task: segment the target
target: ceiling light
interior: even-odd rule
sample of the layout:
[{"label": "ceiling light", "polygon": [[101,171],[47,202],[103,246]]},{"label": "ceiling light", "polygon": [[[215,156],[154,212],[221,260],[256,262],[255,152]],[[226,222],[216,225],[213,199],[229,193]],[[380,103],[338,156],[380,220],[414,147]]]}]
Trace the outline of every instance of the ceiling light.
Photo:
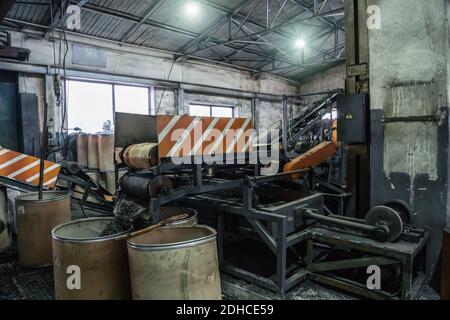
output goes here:
[{"label": "ceiling light", "polygon": [[198,3],[194,1],[188,1],[186,5],[186,11],[188,15],[193,16],[194,16],[198,14],[200,10],[200,7]]},{"label": "ceiling light", "polygon": [[295,43],[295,45],[296,47],[301,49],[305,47],[306,43],[305,43],[304,39],[298,39]]}]

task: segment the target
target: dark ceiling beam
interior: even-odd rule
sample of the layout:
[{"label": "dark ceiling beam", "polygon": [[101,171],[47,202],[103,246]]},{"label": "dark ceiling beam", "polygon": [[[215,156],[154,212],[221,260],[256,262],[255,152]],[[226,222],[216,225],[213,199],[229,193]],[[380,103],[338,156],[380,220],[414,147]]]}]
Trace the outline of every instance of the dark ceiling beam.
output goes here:
[{"label": "dark ceiling beam", "polygon": [[[226,23],[228,19],[231,19],[232,15],[236,14],[244,7],[255,1],[256,0],[252,0],[250,1],[247,0],[243,1],[234,8],[224,17],[219,17],[221,18],[217,19],[207,27],[205,31],[200,34],[199,36],[188,43],[178,50],[176,50],[185,53],[188,48],[194,44],[199,42],[201,39],[215,31]],[[258,0],[259,3],[260,0]]]},{"label": "dark ceiling beam", "polygon": [[[206,6],[214,9],[219,12],[220,12],[225,15],[226,15],[230,14],[230,10],[227,8],[221,5],[214,2],[212,2],[208,0],[196,0]],[[250,19],[249,18],[248,23],[261,28],[263,29],[267,29],[267,26],[260,23],[254,20]],[[242,13],[238,13],[234,15],[239,18],[245,18],[245,14]],[[301,24],[308,25],[306,22],[298,22]],[[304,9],[305,11],[301,14],[310,11],[304,8]],[[330,27],[334,27],[334,25],[330,25],[326,28],[329,29]],[[299,17],[300,16],[297,16],[292,19],[295,19]],[[319,27],[321,26],[317,26],[315,27]]]},{"label": "dark ceiling beam", "polygon": [[[104,15],[123,20],[136,24],[140,23],[142,19],[134,15],[123,12],[105,7],[100,6],[88,3],[83,6],[81,10],[89,11],[97,14]],[[169,31],[183,35],[189,37],[194,38],[198,35],[196,33],[188,31],[187,30],[172,26],[162,23],[147,19],[142,24]],[[77,4],[77,1],[71,1],[71,4]]]},{"label": "dark ceiling beam", "polygon": [[272,21],[270,22],[269,29],[271,29],[276,22],[279,16],[283,11],[284,8],[288,1],[289,0],[284,0],[283,4],[280,7]]},{"label": "dark ceiling beam", "polygon": [[[298,0],[289,0],[293,3],[299,6],[314,15],[316,15],[316,13],[314,9],[315,8],[308,5],[302,1]],[[324,16],[320,18],[320,19],[332,27],[336,25],[336,21],[334,21],[325,16]],[[343,31],[345,30],[343,29],[342,29]]]},{"label": "dark ceiling beam", "polygon": [[[268,70],[264,70],[264,72],[272,73],[275,72],[292,72],[302,67],[303,66],[286,66],[288,67],[277,68],[273,68]],[[323,58],[323,56],[321,55],[317,55],[313,57],[304,62],[304,65],[310,67],[309,69],[316,69],[317,65],[319,65],[318,59]],[[334,57],[332,60],[324,60],[321,65],[324,65],[341,62],[345,61],[345,58]],[[341,44],[341,49],[345,49],[345,43]],[[334,52],[334,48],[331,48],[329,51],[333,50]]]},{"label": "dark ceiling beam", "polygon": [[[248,20],[249,18],[254,12],[258,7],[262,0],[258,0],[256,4],[253,7],[247,14],[244,18],[242,22],[239,24],[237,29],[233,34],[233,36],[231,36],[231,39],[235,38],[244,25]],[[233,17],[229,18],[232,19]]]},{"label": "dark ceiling beam", "polygon": [[[321,39],[323,37],[327,38],[333,32],[334,32],[333,30],[329,30],[323,32],[317,36],[317,39]],[[256,66],[255,65],[255,69],[259,69],[264,71],[263,68],[271,64],[272,64],[272,62],[268,62],[266,63],[262,63]],[[320,54],[316,56],[322,57],[326,55],[326,51],[320,50]],[[278,49],[276,48],[271,51],[273,52],[269,52],[269,56],[270,55]],[[294,56],[294,53],[291,53],[291,56]]]},{"label": "dark ceiling beam", "polygon": [[[28,26],[34,28],[43,30],[48,32],[51,28],[47,25],[43,25],[9,18],[5,18],[4,21],[0,22],[0,26],[4,26],[13,29],[17,31],[21,26]],[[199,56],[190,57],[199,61],[203,61],[211,63],[214,63],[238,70],[245,71],[253,73],[261,71],[252,68],[240,65],[226,63]],[[114,40],[102,38],[95,36],[69,31],[64,31],[68,34],[84,37],[88,39],[93,39],[107,41],[118,44],[119,42]],[[177,56],[179,53],[172,51],[160,49],[153,49],[163,53],[169,54]],[[138,45],[130,44],[132,46],[138,48],[148,49],[152,49],[148,47],[142,45]],[[58,28],[54,31],[63,32],[63,30]],[[287,78],[281,77],[287,80],[293,81]]]},{"label": "dark ceiling beam", "polygon": [[139,28],[146,20],[150,18],[150,16],[167,0],[157,0],[156,2],[151,4],[143,18],[137,23],[136,23],[134,27],[131,27],[128,31],[122,38],[120,42],[125,43]]},{"label": "dark ceiling beam", "polygon": [[[130,22],[134,22],[139,23],[142,19],[133,15],[125,13],[115,10],[87,3],[81,8],[84,10],[103,15],[106,15],[115,18],[121,19]],[[169,31],[194,39],[198,37],[197,33],[192,32],[176,27],[154,21],[150,19],[148,19],[142,24]],[[268,54],[263,54],[258,51],[253,50],[246,48],[247,49],[242,49],[232,43],[222,45],[219,40],[214,40],[216,44],[214,47],[222,46],[231,49],[236,50],[247,53],[266,58],[270,60],[274,58],[267,55]],[[294,62],[277,58],[280,61],[292,65],[296,65],[296,63]],[[78,2],[73,1],[75,5]],[[202,55],[198,57],[203,58]],[[183,56],[181,53],[178,55]]]},{"label": "dark ceiling beam", "polygon": [[[215,45],[208,46],[188,53],[191,55],[201,51],[223,45],[227,45],[235,42],[239,40],[246,40],[250,37],[257,36],[263,36],[270,33],[288,26],[292,25],[301,21],[308,21],[310,20],[319,18],[319,16],[310,16],[312,17],[303,18],[299,20],[296,20],[284,23],[277,26],[269,30],[266,29],[255,33],[253,34],[243,36],[239,38],[226,41],[214,44]],[[336,10],[332,10],[336,12],[342,12],[341,8]],[[329,12],[325,13],[323,14],[329,14]]]},{"label": "dark ceiling beam", "polygon": [[[256,8],[260,3],[259,0],[254,7],[247,15],[241,14],[237,11],[234,10],[230,12],[230,10],[216,3],[206,0],[198,0],[202,4],[217,10],[226,16],[220,19],[218,24],[214,24],[203,33],[205,34],[209,34],[214,31],[223,26],[223,25],[229,17],[238,16],[242,17],[244,21],[238,26],[238,30],[232,38],[234,38],[241,28],[244,27],[245,23],[251,24],[265,30],[265,27],[249,18],[251,14]],[[291,35],[281,30],[280,31],[276,31],[276,33],[285,37],[292,39]],[[191,41],[186,45],[182,47],[182,52],[186,54],[186,50],[195,42]],[[282,12],[285,5],[286,1],[280,5],[280,9],[277,14],[276,17]],[[309,47],[323,54],[325,52],[314,46],[309,45]],[[277,47],[274,51],[280,51],[284,55],[286,55],[289,59],[289,55],[284,51]],[[310,8],[306,6],[301,7],[307,12],[311,12]],[[228,58],[232,56],[239,51],[235,51],[225,57]],[[331,22],[332,29],[334,30],[337,26]],[[272,56],[270,63],[272,63],[275,59],[280,60]],[[199,48],[193,52],[198,52],[203,46],[199,46]],[[259,39],[265,40],[264,37],[257,35]],[[295,19],[304,14],[302,11],[302,14],[292,18]],[[180,56],[179,60],[187,57],[184,56]],[[203,43],[207,43],[211,37],[210,37]],[[245,33],[246,36],[252,36],[251,34]],[[245,48],[251,44],[247,43],[244,47]],[[264,53],[265,49],[260,48]],[[233,43],[239,43],[238,41]]]},{"label": "dark ceiling beam", "polygon": [[[209,34],[209,37],[202,43],[204,44],[198,46],[198,49],[201,49],[212,37],[219,27],[222,27],[225,22],[229,19],[230,21],[238,25],[238,29],[233,37],[232,35],[230,40],[232,40],[239,31],[240,29],[245,28],[250,30],[251,34],[244,32],[245,35],[250,36],[255,32],[249,28],[245,26],[245,22],[264,29],[265,27],[249,19],[249,17],[254,10],[259,6],[261,1],[257,2],[247,15],[239,14],[239,10],[234,9],[231,13],[229,10],[217,4],[207,1],[199,1],[203,4],[211,7],[217,10],[226,15],[226,16],[221,19],[219,19],[219,23],[210,28],[203,33],[205,35]],[[191,42],[184,46],[181,50],[184,54],[184,56],[180,56],[177,60],[181,60],[186,58],[186,50],[195,42]],[[236,21],[232,16],[238,16],[243,17],[243,21],[241,22]],[[257,35],[257,38],[267,42],[262,36]],[[277,51],[280,51],[282,54],[287,55],[284,51],[278,48]],[[264,52],[266,51],[256,44],[261,51]],[[228,57],[233,55],[238,51],[234,51],[234,52],[227,56]],[[249,46],[248,42],[243,48],[245,48]],[[298,15],[292,19],[299,18],[300,15]],[[280,13],[284,6],[279,5],[281,8]],[[231,34],[231,24],[230,26],[230,36]],[[277,33],[283,35],[280,31]],[[287,56],[288,60],[290,57],[288,54]],[[270,59],[273,60],[274,58]]]}]

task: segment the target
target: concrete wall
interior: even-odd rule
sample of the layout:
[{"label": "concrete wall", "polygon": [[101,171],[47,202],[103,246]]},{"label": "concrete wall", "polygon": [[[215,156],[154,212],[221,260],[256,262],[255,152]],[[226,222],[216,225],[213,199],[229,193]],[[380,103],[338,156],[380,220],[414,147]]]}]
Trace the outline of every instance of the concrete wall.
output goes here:
[{"label": "concrete wall", "polygon": [[[300,93],[305,94],[309,93],[320,92],[331,89],[345,89],[346,68],[346,64],[342,63],[334,67],[312,76],[302,81],[299,89]],[[308,104],[318,99],[316,97],[305,97],[304,102]]]},{"label": "concrete wall", "polygon": [[[120,46],[112,42],[96,40],[71,34],[67,35],[69,51],[66,60],[66,67],[70,69],[96,73],[96,78],[101,79],[105,74],[125,77],[175,81],[192,84],[210,86],[228,89],[276,95],[290,95],[298,93],[298,83],[265,74],[256,79],[248,72],[201,62],[187,62],[173,63],[173,56],[162,52],[124,45]],[[40,35],[12,32],[12,45],[29,49],[31,50],[29,63],[48,66],[54,66],[53,47],[52,42]],[[251,101],[247,99],[238,99],[216,96],[187,94],[185,100],[184,113],[188,112],[190,103],[203,103],[233,105],[239,108],[239,117],[251,117]],[[159,114],[175,114],[175,95],[172,89],[163,90],[158,88],[155,92],[155,107]],[[281,118],[281,103],[267,103],[261,109],[260,116],[263,126],[271,124],[277,119]],[[50,102],[50,114],[54,121],[54,126],[59,126],[61,117],[59,109],[55,107],[51,96],[47,93],[47,98]],[[24,74],[19,76],[23,84],[28,82],[38,85],[36,81],[40,77],[41,81],[40,87],[45,88],[45,76],[37,77]],[[41,104],[45,101],[43,93],[38,92],[39,100]],[[55,44],[55,52],[59,52],[59,43],[58,40]],[[60,65],[58,57],[55,65]],[[48,84],[51,88],[51,79]]]},{"label": "concrete wall", "polygon": [[[71,34],[66,36],[69,42],[69,50],[66,61],[67,68],[125,76],[177,81],[187,83],[254,92],[280,95],[297,93],[298,84],[275,76],[264,75],[259,78],[252,77],[249,72],[201,62],[178,62],[174,64],[172,55],[148,49],[124,45],[120,46],[111,42],[91,39],[86,37]],[[12,32],[12,45],[32,50],[28,62],[43,65],[54,65],[53,50],[52,42],[37,36],[31,37],[24,33]],[[56,42],[55,52],[59,52],[59,42]],[[81,54],[74,54],[74,45]]]},{"label": "concrete wall", "polygon": [[[400,199],[406,201],[416,214],[415,221],[419,226],[430,226],[432,230],[432,263],[436,262],[441,244],[442,231],[449,218],[447,201],[448,151],[448,75],[447,66],[448,60],[447,1],[443,0],[369,0],[368,5],[377,5],[381,8],[382,30],[369,30],[372,126],[371,161],[372,173],[372,205],[377,205],[392,199]],[[410,118],[441,115],[442,121],[427,121],[423,118]],[[394,122],[382,124],[382,118],[400,118]]]}]

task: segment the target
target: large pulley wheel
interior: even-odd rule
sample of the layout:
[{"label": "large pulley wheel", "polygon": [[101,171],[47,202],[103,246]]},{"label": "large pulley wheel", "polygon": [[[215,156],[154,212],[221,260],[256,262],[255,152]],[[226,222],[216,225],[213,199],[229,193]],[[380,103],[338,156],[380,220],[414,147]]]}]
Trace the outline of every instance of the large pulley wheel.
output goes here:
[{"label": "large pulley wheel", "polygon": [[[400,214],[392,208],[385,206],[377,206],[370,210],[367,214],[365,220],[366,224],[373,226],[378,228],[375,234],[378,240],[383,240],[386,242],[393,242],[397,240],[400,236],[403,228],[403,223]],[[387,232],[383,235],[383,228]]]},{"label": "large pulley wheel", "polygon": [[161,175],[152,179],[148,187],[150,198],[156,197],[161,194],[167,194],[171,192],[173,188],[171,180],[167,176]]},{"label": "large pulley wheel", "polygon": [[396,211],[400,216],[402,220],[403,224],[409,225],[413,224],[414,215],[410,207],[405,201],[399,200],[393,200],[386,203],[385,206],[389,207]]}]

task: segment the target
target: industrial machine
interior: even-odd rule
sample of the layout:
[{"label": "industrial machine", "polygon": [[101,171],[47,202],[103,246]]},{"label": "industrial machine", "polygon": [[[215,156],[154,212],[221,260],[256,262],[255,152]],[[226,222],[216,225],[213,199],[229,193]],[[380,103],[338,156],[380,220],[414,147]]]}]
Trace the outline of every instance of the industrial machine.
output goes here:
[{"label": "industrial machine", "polygon": [[[364,97],[346,97],[339,89],[325,94],[322,98],[289,121],[287,114],[287,97],[283,102],[283,118],[279,136],[262,139],[254,134],[252,119],[196,117],[175,115],[151,116],[115,113],[115,148],[116,178],[121,172],[116,194],[108,192],[72,162],[62,163],[58,177],[58,186],[82,194],[75,200],[80,202],[82,208],[88,208],[104,215],[121,215],[125,210],[116,210],[126,202],[136,204],[125,208],[126,214],[143,226],[160,222],[162,206],[173,205],[189,206],[199,211],[199,221],[217,227],[219,260],[222,271],[276,292],[284,297],[287,291],[306,279],[317,281],[372,298],[412,298],[425,280],[422,274],[425,258],[423,252],[429,240],[428,232],[414,227],[413,216],[406,203],[395,201],[373,208],[362,219],[346,216],[346,202],[352,195],[344,191],[345,143],[366,138],[364,131],[368,128],[364,113],[357,113],[357,106],[363,109]],[[365,267],[378,264],[389,277],[383,279],[389,290],[369,290],[365,283]],[[269,156],[278,151],[282,154],[278,159],[265,164],[258,162],[258,156],[266,151]],[[278,171],[262,175],[266,168],[278,164]],[[365,122],[355,127],[354,122]],[[254,263],[263,259],[264,263]],[[356,132],[349,130],[350,125]]]},{"label": "industrial machine", "polygon": [[[333,169],[327,162],[336,157],[343,146],[337,139],[339,130],[332,118],[324,126],[324,116],[337,108],[341,94],[334,92],[288,126],[287,117],[282,125],[281,144],[282,155],[278,173],[261,175],[264,166],[251,161],[260,150],[261,144],[251,140],[253,135],[243,133],[252,129],[250,119],[201,118],[186,116],[141,116],[117,113],[115,138],[116,154],[120,154],[119,167],[130,169],[119,182],[119,193],[147,208],[143,217],[151,224],[160,221],[160,207],[175,204],[189,205],[200,212],[200,220],[217,228],[220,265],[223,271],[284,295],[290,289],[305,279],[313,279],[371,297],[383,298],[412,297],[413,262],[428,242],[428,232],[412,227],[412,215],[405,203],[394,202],[371,209],[364,220],[344,216],[342,204],[349,195],[328,181]],[[399,272],[404,279],[393,292],[371,292],[360,283],[334,275],[323,276],[322,272],[339,274],[345,267],[358,270],[376,263],[394,268],[389,273]],[[342,261],[326,262],[326,268],[319,266],[313,251],[314,241],[321,242],[321,252],[339,252],[347,244],[353,258]],[[264,264],[255,265],[261,251],[267,259]],[[230,139],[224,139],[232,128],[234,136]],[[332,203],[332,198],[337,207],[331,209],[326,205]],[[360,249],[355,243],[366,243]],[[345,243],[350,237],[354,243]],[[212,139],[214,128],[218,132]],[[276,141],[269,141],[267,145],[273,145]],[[328,193],[320,192],[327,187]]]}]

